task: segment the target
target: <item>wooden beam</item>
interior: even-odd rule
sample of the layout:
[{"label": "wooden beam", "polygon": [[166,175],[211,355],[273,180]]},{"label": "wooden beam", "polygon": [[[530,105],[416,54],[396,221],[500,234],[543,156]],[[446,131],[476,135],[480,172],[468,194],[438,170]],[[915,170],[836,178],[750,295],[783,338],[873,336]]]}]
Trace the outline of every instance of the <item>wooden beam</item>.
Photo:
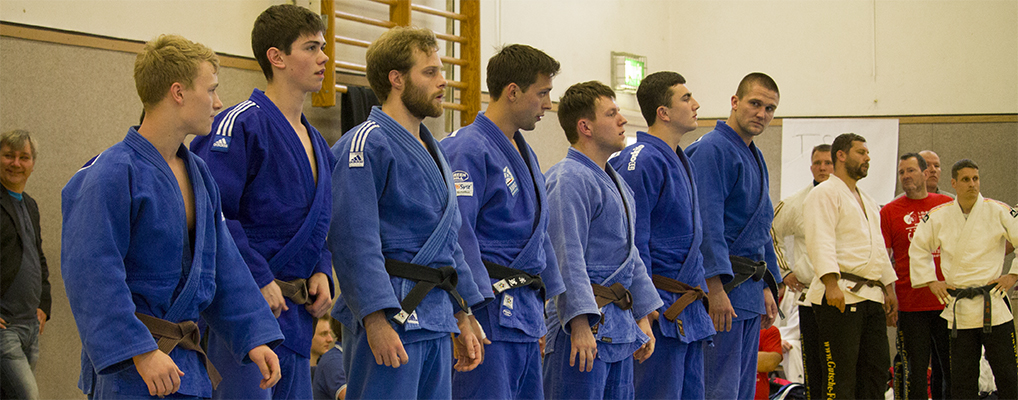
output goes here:
[{"label": "wooden beam", "polygon": [[390,7],[390,19],[396,26],[411,26],[411,5],[410,0],[394,0]]},{"label": "wooden beam", "polygon": [[391,28],[397,25],[391,21],[385,21],[358,15],[341,11],[335,11],[334,14],[336,18],[357,22],[380,27],[385,28]]},{"label": "wooden beam", "polygon": [[466,20],[467,17],[465,15],[456,13],[416,4],[412,4],[411,7],[412,10],[424,13],[447,18],[457,20]]},{"label": "wooden beam", "polygon": [[[320,90],[312,95],[312,106],[317,107],[331,107],[336,105],[335,63],[336,54],[335,45],[336,41],[326,41],[323,52],[329,57],[326,63],[326,73]],[[335,37],[335,20],[334,16],[335,0],[321,0],[321,15],[326,20],[326,30],[324,34],[325,37]]]},{"label": "wooden beam", "polygon": [[460,13],[467,17],[465,21],[461,21],[461,35],[469,40],[461,43],[461,58],[471,62],[461,67],[461,80],[468,86],[461,91],[461,103],[467,108],[461,112],[461,126],[465,126],[473,122],[481,106],[480,97],[481,93],[480,36],[480,0],[460,0]]},{"label": "wooden beam", "polygon": [[336,43],[339,43],[359,47],[366,48],[370,46],[371,42],[359,39],[344,36],[336,35],[334,37]]}]

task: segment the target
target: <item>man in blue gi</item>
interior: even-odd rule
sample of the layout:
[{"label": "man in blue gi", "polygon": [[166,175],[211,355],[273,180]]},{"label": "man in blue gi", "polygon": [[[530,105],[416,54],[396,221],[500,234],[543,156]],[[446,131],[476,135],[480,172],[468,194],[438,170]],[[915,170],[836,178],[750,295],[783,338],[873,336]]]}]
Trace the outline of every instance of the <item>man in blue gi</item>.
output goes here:
[{"label": "man in blue gi", "polygon": [[728,121],[718,121],[714,129],[686,148],[686,152],[694,166],[703,227],[703,242],[701,246],[708,292],[709,312],[717,331],[713,344],[706,347],[704,356],[706,399],[752,399],[755,392],[759,331],[770,326],[777,314],[776,285],[780,275],[770,232],[773,210],[769,194],[768,171],[762,154],[752,139],[764,132],[772,119],[779,100],[779,91],[773,79],[762,73],[752,73],[743,78],[731,100],[732,110]]},{"label": "man in blue gi", "polygon": [[135,82],[147,116],[139,127],[131,127],[124,140],[92,159],[73,176],[62,192],[63,223],[61,265],[67,295],[82,342],[82,367],[79,388],[96,399],[162,396],[209,398],[218,377],[201,348],[197,321],[200,316],[229,347],[232,362],[250,364],[260,371],[260,387],[269,389],[280,377],[279,361],[271,349],[284,339],[267,305],[261,298],[222,216],[219,191],[205,163],[182,144],[187,135],[207,135],[215,113],[222,105],[216,93],[218,58],[209,48],[178,36],[161,36],[148,44],[135,60]]},{"label": "man in blue gi", "polygon": [[703,362],[703,345],[715,332],[709,316],[700,301],[705,295],[704,267],[700,247],[703,237],[692,164],[678,146],[683,135],[697,128],[697,112],[699,105],[685,85],[685,78],[674,72],[657,72],[646,77],[638,88],[637,99],[649,127],[647,132],[637,132],[637,140],[610,163],[634,191],[636,244],[642,259],[665,305],[654,315],[652,326],[657,343],[655,352],[647,361],[634,366],[636,398],[674,399],[704,399]]},{"label": "man in blue gi", "polygon": [[207,162],[221,190],[224,215],[231,232],[265,300],[276,315],[278,324],[286,339],[276,350],[283,370],[283,380],[270,391],[261,390],[253,384],[259,372],[253,368],[229,361],[228,347],[214,331],[209,340],[210,357],[220,366],[225,382],[215,391],[214,398],[260,399],[311,398],[310,351],[316,318],[325,314],[331,305],[331,256],[325,245],[331,214],[331,171],[335,163],[326,141],[301,113],[306,94],[320,90],[326,71],[324,26],[319,15],[305,8],[292,5],[278,5],[266,9],[255,22],[252,34],[252,49],[268,81],[265,93],[255,88],[249,99],[223,111],[216,118],[211,134],[195,138],[190,147]]},{"label": "man in blue gi", "polygon": [[571,145],[566,158],[550,168],[547,175],[547,194],[550,217],[548,229],[566,290],[548,304],[557,311],[549,315],[546,353],[544,363],[544,388],[546,398],[633,399],[633,359],[644,362],[654,351],[654,337],[648,315],[663,305],[636,247],[634,198],[630,187],[607,163],[609,156],[625,147],[625,117],[621,115],[612,89],[596,80],[572,85],[560,99],[558,117]]},{"label": "man in blue gi", "polygon": [[486,294],[496,293],[495,299],[476,311],[476,318],[492,343],[485,348],[485,362],[470,372],[453,371],[453,397],[465,399],[540,399],[544,397],[539,340],[547,333],[544,323],[544,298],[559,295],[564,289],[547,231],[548,216],[544,177],[535,154],[519,131],[531,131],[551,105],[552,78],[559,70],[560,64],[542,51],[526,45],[514,44],[503,48],[488,61],[487,82],[491,99],[486,111],[478,114],[473,123],[453,133],[441,142],[450,162],[463,223],[459,233],[459,242],[479,290]]},{"label": "man in blue gi", "polygon": [[347,396],[351,398],[451,398],[452,347],[449,333],[461,333],[455,338],[462,347],[456,367],[460,372],[474,368],[481,362],[481,332],[469,309],[484,302],[457,240],[461,222],[452,171],[437,141],[422,123],[424,118],[441,116],[445,85],[435,34],[427,29],[395,27],[380,36],[366,51],[367,79],[382,105],[371,110],[368,120],[345,134],[331,149],[340,161],[332,174],[334,214],[328,240],[341,293],[332,316],[344,324],[343,339],[345,369],[348,373]]}]

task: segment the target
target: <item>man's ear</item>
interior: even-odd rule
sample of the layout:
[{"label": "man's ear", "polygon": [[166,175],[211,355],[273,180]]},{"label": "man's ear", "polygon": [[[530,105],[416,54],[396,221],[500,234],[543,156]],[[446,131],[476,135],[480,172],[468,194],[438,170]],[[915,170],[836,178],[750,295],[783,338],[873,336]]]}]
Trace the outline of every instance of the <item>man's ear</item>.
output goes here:
[{"label": "man's ear", "polygon": [[739,98],[735,95],[734,94],[731,98],[731,100],[732,110],[737,109]]},{"label": "man's ear", "polygon": [[281,69],[285,69],[286,67],[283,57],[284,53],[279,49],[275,47],[270,47],[266,52],[267,59],[270,64],[276,68]]},{"label": "man's ear", "polygon": [[182,104],[183,98],[184,85],[178,82],[174,82],[170,87],[168,96],[177,104]]},{"label": "man's ear", "polygon": [[666,107],[662,105],[657,108],[656,113],[656,120],[667,122],[670,122],[670,116],[668,115],[669,109]]},{"label": "man's ear", "polygon": [[515,102],[519,97],[522,93],[519,87],[516,83],[510,83],[504,88],[503,92],[503,96],[506,96],[510,102]]},{"label": "man's ear", "polygon": [[396,70],[389,70],[388,78],[393,90],[404,90],[404,82],[405,78],[402,73]]},{"label": "man's ear", "polygon": [[592,131],[591,120],[584,118],[582,118],[577,121],[577,131],[581,136],[590,137],[592,136]]}]

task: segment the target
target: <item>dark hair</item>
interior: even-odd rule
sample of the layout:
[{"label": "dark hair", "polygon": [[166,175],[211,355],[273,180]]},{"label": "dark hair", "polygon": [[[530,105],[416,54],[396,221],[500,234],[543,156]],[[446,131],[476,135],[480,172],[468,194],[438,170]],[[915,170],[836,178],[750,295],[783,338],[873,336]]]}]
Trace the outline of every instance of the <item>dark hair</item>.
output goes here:
[{"label": "dark hair", "polygon": [[962,159],[955,163],[952,167],[951,173],[952,175],[952,179],[957,179],[958,172],[962,169],[966,168],[970,168],[974,169],[978,171],[979,168],[975,162],[969,159]]},{"label": "dark hair", "polygon": [[816,152],[827,152],[829,153],[831,149],[831,145],[829,144],[820,144],[812,148],[811,154],[811,158]]},{"label": "dark hair", "polygon": [[685,77],[675,72],[667,71],[661,71],[649,75],[642,80],[637,91],[637,99],[643,115],[646,121],[648,127],[654,125],[656,118],[657,109],[661,106],[672,107],[673,86],[686,83]]},{"label": "dark hair", "polygon": [[575,84],[568,88],[559,101],[558,118],[568,140],[572,144],[578,143],[579,135],[577,129],[577,124],[580,119],[596,119],[596,102],[601,97],[615,98],[615,93],[611,88],[597,81],[589,81]]},{"label": "dark hair", "polygon": [[306,8],[290,4],[282,4],[269,7],[259,15],[254,24],[251,34],[251,44],[254,55],[267,79],[271,81],[273,77],[273,71],[266,52],[274,47],[289,55],[292,50],[292,44],[303,35],[312,35],[325,31],[326,27],[320,15]]},{"label": "dark hair", "polygon": [[864,137],[854,133],[843,133],[836,137],[831,146],[832,165],[836,165],[838,160],[837,155],[837,151],[843,151],[847,154],[851,149],[853,145],[853,142],[857,141],[865,143],[866,141]]},{"label": "dark hair", "polygon": [[529,86],[536,82],[539,74],[546,75],[552,77],[558,73],[560,68],[560,63],[539,49],[523,44],[512,44],[502,48],[488,60],[486,81],[491,100],[498,100],[506,86],[515,82],[524,92],[528,90]]},{"label": "dark hair", "polygon": [[432,52],[439,50],[435,34],[430,30],[425,28],[405,27],[394,27],[384,33],[369,46],[366,53],[366,76],[372,89],[379,101],[385,103],[391,91],[392,86],[388,76],[390,71],[394,70],[406,75],[414,65],[413,49],[416,49],[428,55]]},{"label": "dark hair", "polygon": [[779,89],[775,81],[769,76],[760,72],[754,72],[745,76],[741,81],[737,89],[736,96],[740,99],[748,92],[751,90],[754,84],[759,85],[766,89],[770,90],[780,97]]},{"label": "dark hair", "polygon": [[907,160],[911,158],[915,158],[917,160],[918,164],[920,170],[923,171],[927,169],[927,163],[923,157],[917,153],[912,152],[906,153],[900,156],[899,161],[903,161]]}]

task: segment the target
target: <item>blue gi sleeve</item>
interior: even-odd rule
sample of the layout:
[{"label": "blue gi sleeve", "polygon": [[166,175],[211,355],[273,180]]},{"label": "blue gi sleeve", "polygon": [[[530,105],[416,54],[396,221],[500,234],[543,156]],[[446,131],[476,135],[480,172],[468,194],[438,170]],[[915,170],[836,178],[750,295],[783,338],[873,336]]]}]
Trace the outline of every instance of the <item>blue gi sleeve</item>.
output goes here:
[{"label": "blue gi sleeve", "polygon": [[212,151],[212,138],[201,138],[192,142],[192,151],[204,160],[218,185],[221,194],[223,215],[236,244],[259,288],[266,286],[275,278],[265,258],[249,245],[247,236],[239,220],[241,204],[250,171],[257,171],[260,167],[264,151],[249,132],[260,130],[256,122],[247,118],[248,113],[242,113],[235,119],[221,117],[211,131],[216,132],[221,124],[232,123],[232,139],[226,151]]},{"label": "blue gi sleeve", "polygon": [[[489,198],[485,191],[487,178],[485,167],[486,152],[480,151],[464,138],[447,138],[441,142],[448,160],[451,170],[467,172],[464,182],[456,182],[457,188],[457,200],[462,222],[458,234],[458,241],[463,253],[463,257],[470,269],[475,283],[485,300],[494,299],[494,293],[490,290],[480,290],[484,288],[491,288],[490,278],[483,263],[476,235],[476,222],[478,211]],[[468,184],[472,186],[469,190],[459,187],[463,184]]]},{"label": "blue gi sleeve", "polygon": [[543,246],[546,258],[546,264],[545,268],[540,275],[542,280],[545,284],[546,298],[549,299],[563,293],[566,289],[561,274],[551,237],[548,233],[544,233],[545,238]]},{"label": "blue gi sleeve", "polygon": [[216,205],[215,220],[217,225],[216,270],[215,274],[216,292],[211,303],[201,314],[212,330],[227,343],[235,360],[241,363],[250,363],[248,353],[256,347],[264,344],[272,348],[282,343],[284,337],[268,304],[263,298],[253,278],[244,264],[243,259],[237,248],[221,215],[218,196],[214,187],[210,187],[211,200]]},{"label": "blue gi sleeve", "polygon": [[[772,235],[772,231],[768,231],[767,236],[767,241],[765,245],[765,252],[764,259],[770,272],[774,278],[776,283],[783,283],[783,276],[777,258]],[[775,299],[776,302],[779,299]]]},{"label": "blue gi sleeve", "polygon": [[131,239],[132,188],[130,183],[131,173],[127,165],[120,163],[94,164],[87,174],[74,177],[63,190],[62,197],[63,224],[61,250],[61,268],[67,295],[85,352],[99,374],[113,373],[130,365],[132,357],[157,349],[156,343],[149,331],[134,314],[136,310],[131,291],[126,281],[127,277],[124,261]]},{"label": "blue gi sleeve", "polygon": [[715,145],[701,141],[687,147],[687,155],[696,167],[694,171],[697,186],[703,231],[703,240],[701,249],[704,259],[705,279],[720,276],[723,282],[729,282],[733,277],[732,267],[729,258],[729,250],[725,235],[725,207],[726,199],[731,189],[731,184],[727,180],[724,163],[731,162],[730,157],[726,157]]},{"label": "blue gi sleeve", "polygon": [[569,182],[581,180],[582,176],[572,176],[566,177],[565,173],[550,175],[547,184],[547,200],[550,214],[548,230],[558,263],[565,289],[556,302],[560,321],[565,332],[571,333],[570,323],[573,318],[584,314],[588,315],[588,322],[592,326],[600,320],[600,312],[595,299],[586,267],[585,252],[589,230],[589,223],[594,212],[589,198],[600,195],[588,193],[586,189],[596,187],[594,183]]},{"label": "blue gi sleeve", "polygon": [[[330,279],[327,279],[331,295],[334,299],[337,294],[332,277],[333,275],[332,254],[327,245],[322,247],[320,258],[312,273],[322,273]],[[316,139],[320,141],[324,150],[322,153],[327,157],[327,164],[329,168],[329,172],[328,176],[331,181],[331,174],[337,163],[336,157],[332,153],[321,134],[315,131],[317,135]],[[321,180],[324,174],[319,171],[319,180]],[[331,182],[324,183],[331,185]],[[327,211],[332,213],[332,210]]]},{"label": "blue gi sleeve", "polygon": [[654,286],[646,267],[641,257],[637,257],[634,262],[633,277],[632,283],[629,289],[632,294],[633,299],[633,303],[631,311],[637,320],[646,316],[664,305],[659,294]]},{"label": "blue gi sleeve", "polygon": [[[381,242],[379,200],[387,184],[387,173],[393,166],[393,156],[384,143],[379,143],[384,137],[383,132],[374,132],[366,137],[363,166],[350,167],[348,163],[338,163],[332,174],[333,213],[328,240],[328,246],[333,255],[333,265],[343,298],[359,323],[368,315],[379,310],[394,313],[401,308],[385,268]],[[350,152],[350,147],[353,141],[341,139],[333,148],[333,154],[343,160]]]}]

